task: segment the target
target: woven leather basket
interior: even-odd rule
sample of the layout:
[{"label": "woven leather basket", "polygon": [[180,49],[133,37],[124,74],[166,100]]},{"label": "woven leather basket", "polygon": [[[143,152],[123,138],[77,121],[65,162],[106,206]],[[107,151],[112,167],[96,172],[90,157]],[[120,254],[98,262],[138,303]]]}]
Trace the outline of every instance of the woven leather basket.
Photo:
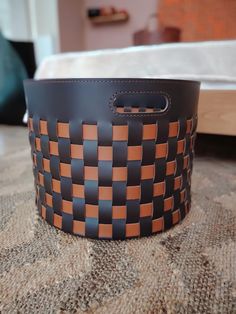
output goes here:
[{"label": "woven leather basket", "polygon": [[190,188],[194,142],[197,120],[197,107],[200,83],[194,81],[149,79],[63,79],[59,80],[29,80],[24,83],[29,116],[29,137],[31,146],[36,193],[36,202],[40,215],[50,224],[66,232],[91,238],[108,239],[123,239],[148,235],[166,230],[181,221],[189,211],[191,199]]}]

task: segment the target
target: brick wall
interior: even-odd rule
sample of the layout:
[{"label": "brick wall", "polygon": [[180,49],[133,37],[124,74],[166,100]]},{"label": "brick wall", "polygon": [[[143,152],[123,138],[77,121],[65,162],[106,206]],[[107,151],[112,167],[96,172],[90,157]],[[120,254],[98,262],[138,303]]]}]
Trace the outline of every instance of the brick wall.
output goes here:
[{"label": "brick wall", "polygon": [[186,41],[216,40],[225,39],[236,39],[236,0],[159,0],[158,3],[159,22],[165,26],[172,26],[179,27],[182,31],[181,41]]}]

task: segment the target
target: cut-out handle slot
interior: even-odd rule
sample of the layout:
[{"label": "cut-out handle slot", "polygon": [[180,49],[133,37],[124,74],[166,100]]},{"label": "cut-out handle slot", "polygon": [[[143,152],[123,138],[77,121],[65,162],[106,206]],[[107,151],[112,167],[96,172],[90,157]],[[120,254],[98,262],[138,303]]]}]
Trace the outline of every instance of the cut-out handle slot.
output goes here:
[{"label": "cut-out handle slot", "polygon": [[150,92],[146,92],[134,93],[130,92],[128,93],[123,93],[116,96],[113,104],[115,108],[115,112],[122,114],[145,114],[156,113],[156,114],[165,112],[168,108],[169,104],[168,98],[164,95],[160,93]]}]

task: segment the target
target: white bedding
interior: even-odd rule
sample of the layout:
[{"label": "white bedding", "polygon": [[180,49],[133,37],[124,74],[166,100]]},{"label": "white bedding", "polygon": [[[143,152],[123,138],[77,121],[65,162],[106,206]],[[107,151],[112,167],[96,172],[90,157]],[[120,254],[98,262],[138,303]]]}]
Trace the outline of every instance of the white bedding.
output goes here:
[{"label": "white bedding", "polygon": [[109,77],[120,77],[168,78],[196,79],[202,82],[202,88],[213,89],[236,89],[236,40],[228,41],[217,41],[186,43],[165,44],[149,46],[142,46],[119,49],[115,49],[70,53],[64,53],[46,58],[39,67],[36,73],[36,79],[49,78],[79,78],[98,77],[102,78]]},{"label": "white bedding", "polygon": [[[201,80],[201,89],[236,89],[236,40],[228,41],[217,41],[186,43],[165,44],[149,46],[142,46],[119,49],[99,50],[86,52],[64,53],[47,57],[40,65],[35,76],[36,79],[66,78],[109,78],[113,77],[120,78],[165,78],[188,79]],[[27,120],[27,113],[24,118],[25,123]]]}]

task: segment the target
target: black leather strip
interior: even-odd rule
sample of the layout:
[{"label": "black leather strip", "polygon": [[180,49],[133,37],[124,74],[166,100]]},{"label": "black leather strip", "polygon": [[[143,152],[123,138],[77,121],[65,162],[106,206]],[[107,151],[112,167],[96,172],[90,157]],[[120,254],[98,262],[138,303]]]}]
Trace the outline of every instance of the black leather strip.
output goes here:
[{"label": "black leather strip", "polygon": [[87,166],[97,166],[98,162],[98,152],[97,154],[98,147],[98,143],[97,141],[87,140],[83,142],[84,152],[84,165]]},{"label": "black leather strip", "polygon": [[123,141],[114,141],[112,147],[113,145],[113,166],[116,167],[125,167],[127,163],[127,142]]},{"label": "black leather strip", "polygon": [[127,166],[127,174],[128,172],[127,185],[130,186],[135,186],[140,185],[141,173],[141,161],[128,161]]},{"label": "black leather strip", "polygon": [[61,194],[63,199],[67,200],[72,201],[72,180],[70,178],[62,177],[61,178]]},{"label": "black leather strip", "polygon": [[44,183],[45,191],[50,194],[52,194],[52,177],[51,173],[44,172]]},{"label": "black leather strip", "polygon": [[53,225],[53,212],[54,214],[53,208],[52,208],[48,206],[46,206],[46,221],[51,225]]},{"label": "black leather strip", "polygon": [[97,238],[98,236],[98,219],[96,218],[86,218],[85,229],[85,236],[91,238]]},{"label": "black leather strip", "polygon": [[168,141],[168,152],[167,161],[170,161],[175,160],[177,152],[177,138],[175,137],[171,138],[169,138]]},{"label": "black leather strip", "polygon": [[37,152],[36,155],[36,161],[38,170],[39,170],[42,174],[44,170],[43,169],[43,156],[42,152]]},{"label": "black leather strip", "polygon": [[62,198],[61,194],[57,193],[58,192],[53,192],[52,195],[52,201],[54,212],[59,215],[61,215],[62,205]]},{"label": "black leather strip", "polygon": [[112,221],[113,235],[113,239],[116,240],[121,239],[119,240],[124,240],[126,236],[126,220],[124,219],[116,219]]},{"label": "black leather strip", "polygon": [[113,205],[125,205],[126,203],[126,182],[113,182],[112,186],[113,198]]},{"label": "black leather strip", "polygon": [[168,176],[165,179],[165,198],[168,198],[172,196],[174,192],[174,176],[172,175]]},{"label": "black leather strip", "polygon": [[71,159],[71,171],[72,179],[73,183],[78,184],[84,185],[84,160],[75,159]]},{"label": "black leather strip", "polygon": [[162,217],[164,212],[164,201],[163,196],[157,196],[159,197],[154,197],[153,200],[153,219],[156,219]]},{"label": "black leather strip", "polygon": [[72,120],[71,120],[69,124],[69,128],[71,144],[77,144],[81,145],[83,144],[82,133],[82,122],[76,119]]},{"label": "black leather strip", "polygon": [[166,160],[163,158],[159,159],[157,159],[155,163],[155,177],[154,182],[163,182],[165,180],[166,174]]},{"label": "black leather strip", "polygon": [[167,230],[171,228],[172,226],[172,212],[170,211],[166,212],[164,214],[164,229]]},{"label": "black leather strip", "polygon": [[33,116],[33,126],[34,132],[36,136],[36,137],[40,137],[40,120],[39,116]]},{"label": "black leather strip", "polygon": [[105,122],[101,121],[101,123],[99,120],[98,125],[98,142],[99,146],[111,146],[112,144],[112,124],[109,122]]},{"label": "black leather strip", "polygon": [[50,119],[48,121],[47,127],[48,131],[48,135],[50,140],[53,141],[57,142],[58,139],[57,134],[57,119],[50,117]]},{"label": "black leather strip", "polygon": [[143,150],[142,165],[152,165],[154,163],[155,159],[155,141],[148,140],[144,140],[146,141],[143,141]]},{"label": "black leather strip", "polygon": [[50,170],[53,178],[59,180],[60,180],[60,162],[59,157],[55,156],[52,155],[50,158]]},{"label": "black leather strip", "polygon": [[99,186],[112,186],[112,161],[99,161],[98,164],[98,174]]},{"label": "black leather strip", "polygon": [[127,200],[127,223],[135,223],[139,222],[140,218],[140,204],[139,200]]},{"label": "black leather strip", "polygon": [[141,198],[140,203],[151,203],[153,198],[153,180],[149,180],[150,179],[146,180],[141,180]]},{"label": "black leather strip", "polygon": [[142,144],[142,136],[143,124],[140,122],[135,121],[131,120],[128,123],[128,131],[129,129],[128,136],[128,145],[131,146],[138,146]]},{"label": "black leather strip", "polygon": [[75,220],[81,221],[85,221],[86,214],[85,213],[85,199],[81,198],[75,198],[74,196],[73,201],[73,216]]},{"label": "black leather strip", "polygon": [[41,152],[42,150],[43,157],[48,159],[50,158],[49,145],[49,139],[47,135],[42,135],[40,139],[41,143]]},{"label": "black leather strip", "polygon": [[99,200],[99,223],[106,224],[111,224],[112,222],[112,201],[108,200]]},{"label": "black leather strip", "polygon": [[140,220],[140,235],[143,236],[147,236],[151,234],[152,232],[152,217],[141,217]]},{"label": "black leather strip", "polygon": [[98,181],[92,180],[86,180],[85,183],[84,188],[85,186],[85,200],[86,204],[94,204],[94,205],[98,204]]},{"label": "black leather strip", "polygon": [[70,139],[62,138],[58,138],[58,148],[60,161],[63,163],[68,163],[69,165],[71,161],[70,144]]},{"label": "black leather strip", "polygon": [[66,213],[62,212],[62,230],[66,232],[71,233],[73,232],[73,215]]}]

